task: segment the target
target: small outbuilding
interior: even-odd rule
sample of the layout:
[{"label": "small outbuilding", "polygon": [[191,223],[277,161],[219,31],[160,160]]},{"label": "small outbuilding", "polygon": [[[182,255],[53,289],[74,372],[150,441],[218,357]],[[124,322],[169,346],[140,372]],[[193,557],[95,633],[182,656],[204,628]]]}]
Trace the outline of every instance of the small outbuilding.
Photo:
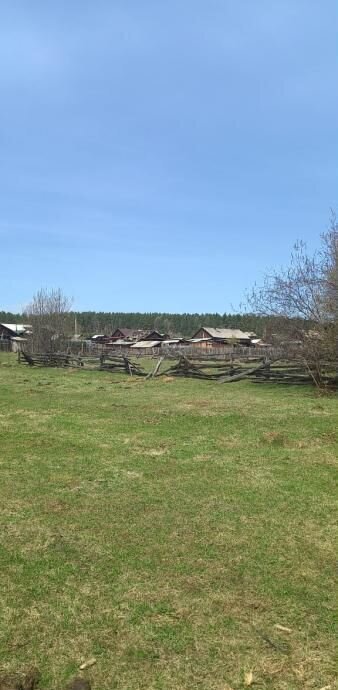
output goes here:
[{"label": "small outbuilding", "polygon": [[27,324],[1,323],[0,326],[0,343],[2,342],[7,344],[6,347],[14,352],[24,349],[25,344],[27,340],[32,333],[32,326]]}]

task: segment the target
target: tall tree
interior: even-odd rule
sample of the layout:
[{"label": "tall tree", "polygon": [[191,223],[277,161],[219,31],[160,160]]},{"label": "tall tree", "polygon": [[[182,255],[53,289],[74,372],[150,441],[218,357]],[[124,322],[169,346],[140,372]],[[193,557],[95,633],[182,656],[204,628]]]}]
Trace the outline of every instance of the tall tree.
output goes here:
[{"label": "tall tree", "polygon": [[60,288],[54,289],[49,289],[41,288],[33,297],[31,302],[25,307],[24,314],[32,325],[33,329],[32,345],[34,351],[51,351],[59,348],[63,345],[65,338],[71,334],[70,311],[72,304],[72,299],[66,296]]}]

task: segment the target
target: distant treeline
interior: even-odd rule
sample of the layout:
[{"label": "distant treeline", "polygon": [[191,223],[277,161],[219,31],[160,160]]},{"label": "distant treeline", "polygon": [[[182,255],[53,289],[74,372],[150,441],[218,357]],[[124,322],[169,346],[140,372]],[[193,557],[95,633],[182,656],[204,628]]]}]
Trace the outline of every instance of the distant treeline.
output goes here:
[{"label": "distant treeline", "polygon": [[[214,313],[190,314],[150,313],[98,312],[92,311],[88,312],[71,312],[68,316],[68,322],[69,336],[75,332],[75,320],[78,332],[86,336],[101,333],[111,334],[116,328],[121,327],[146,330],[154,329],[173,335],[191,337],[201,326],[238,328],[245,331],[254,331],[258,336],[270,335],[272,324],[270,318],[248,314],[225,314]],[[18,314],[0,311],[0,322],[11,323],[25,323],[28,317]]]},{"label": "distant treeline", "polygon": [[23,319],[23,315],[18,313],[13,313],[4,311],[0,311],[0,323],[24,323]]},{"label": "distant treeline", "polygon": [[268,320],[254,315],[209,313],[203,314],[187,314],[154,313],[94,312],[82,312],[76,314],[79,329],[85,333],[99,332],[110,333],[118,327],[124,327],[148,330],[154,329],[172,335],[191,337],[198,329],[202,325],[214,327],[220,327],[239,328],[246,331],[253,331],[260,335],[264,333],[264,327]]}]

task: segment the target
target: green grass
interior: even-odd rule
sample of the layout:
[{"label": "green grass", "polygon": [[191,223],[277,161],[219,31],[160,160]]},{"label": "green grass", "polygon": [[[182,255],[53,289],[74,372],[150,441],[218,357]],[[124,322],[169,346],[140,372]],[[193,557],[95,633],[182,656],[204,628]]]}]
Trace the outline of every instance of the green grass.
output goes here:
[{"label": "green grass", "polygon": [[[245,674],[252,670],[255,689],[287,690],[335,688],[333,615],[334,611],[335,506],[337,398],[316,396],[314,389],[240,383],[221,386],[215,383],[161,378],[151,381],[92,371],[33,369],[17,365],[14,356],[2,355],[0,362],[0,415],[1,433],[0,480],[1,527],[0,538],[1,669],[15,671],[34,663],[42,670],[41,689],[61,688],[84,660],[95,656],[97,664],[87,671],[97,690],[175,690],[244,688]],[[291,632],[279,630],[276,625],[286,626]]]}]

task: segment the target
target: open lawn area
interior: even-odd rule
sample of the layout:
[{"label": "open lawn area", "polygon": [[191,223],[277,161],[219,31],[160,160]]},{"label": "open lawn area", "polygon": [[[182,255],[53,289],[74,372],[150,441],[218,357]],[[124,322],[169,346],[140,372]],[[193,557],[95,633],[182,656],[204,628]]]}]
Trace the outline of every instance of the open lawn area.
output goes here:
[{"label": "open lawn area", "polygon": [[0,635],[0,670],[20,670],[35,663],[42,671],[41,688],[61,690],[83,662],[94,657],[97,662],[86,671],[96,690],[225,690],[246,688],[283,690],[335,688],[334,632],[337,447],[337,397],[319,397],[313,388],[261,385],[245,382],[223,385],[210,382],[164,378],[149,381],[106,372],[19,367],[13,354],[0,356],[0,414],[1,436],[0,483],[1,522],[0,545],[1,628]]}]

